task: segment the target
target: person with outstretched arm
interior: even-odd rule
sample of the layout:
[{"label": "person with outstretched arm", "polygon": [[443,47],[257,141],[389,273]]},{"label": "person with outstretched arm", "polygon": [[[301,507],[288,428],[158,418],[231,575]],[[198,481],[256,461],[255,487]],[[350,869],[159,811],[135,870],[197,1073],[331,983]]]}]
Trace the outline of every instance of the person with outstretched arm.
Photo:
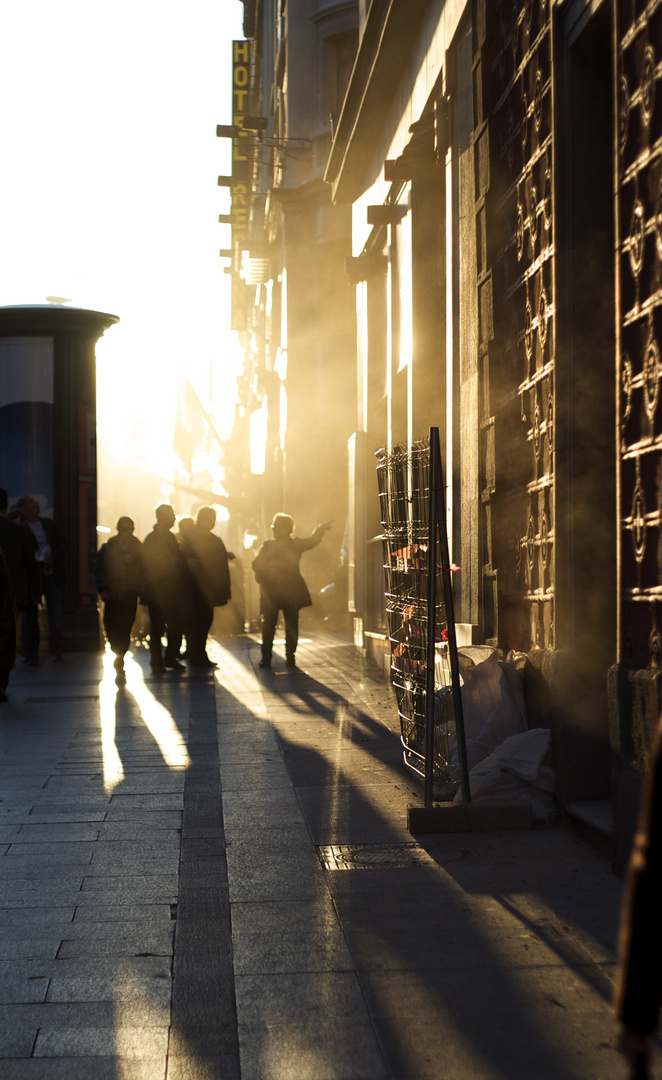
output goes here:
[{"label": "person with outstretched arm", "polygon": [[331,526],[330,522],[319,524],[310,536],[302,538],[292,536],[295,525],[292,516],[279,512],[274,516],[271,526],[273,538],[264,542],[252,564],[255,578],[260,588],[260,609],[262,617],[262,656],[260,667],[271,668],[273,644],[279,611],[283,612],[285,626],[286,648],[286,665],[292,669],[296,666],[295,656],[298,640],[298,626],[299,610],[312,604],[310,594],[300,571],[300,561],[303,553],[317,546]]}]

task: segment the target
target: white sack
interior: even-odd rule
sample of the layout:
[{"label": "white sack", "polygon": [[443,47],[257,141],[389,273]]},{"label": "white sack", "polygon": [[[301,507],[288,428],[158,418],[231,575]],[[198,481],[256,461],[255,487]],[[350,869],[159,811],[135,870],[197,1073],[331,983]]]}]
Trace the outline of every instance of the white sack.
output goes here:
[{"label": "white sack", "polygon": [[[469,780],[472,803],[483,801],[525,801],[531,804],[535,820],[549,821],[557,811],[550,793],[554,787],[554,770],[542,764],[551,742],[551,734],[548,729],[536,728],[510,736],[490,754],[470,770]],[[455,803],[463,802],[461,788],[455,796]]]},{"label": "white sack", "polygon": [[[488,646],[466,646],[458,649],[458,663],[463,682],[461,693],[468,764],[470,770],[510,736],[528,730],[523,688],[525,654],[511,652],[501,661],[499,651]],[[451,774],[457,777],[459,764],[456,744],[454,739],[450,757]]]}]

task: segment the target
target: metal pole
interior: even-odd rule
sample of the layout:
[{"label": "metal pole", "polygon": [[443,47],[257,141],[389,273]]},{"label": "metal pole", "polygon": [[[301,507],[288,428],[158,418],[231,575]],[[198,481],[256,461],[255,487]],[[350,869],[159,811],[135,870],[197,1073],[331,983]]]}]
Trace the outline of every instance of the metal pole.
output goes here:
[{"label": "metal pole", "polygon": [[[430,428],[428,514],[427,591],[427,641],[426,664],[424,801],[426,807],[432,806],[434,755],[435,653],[436,621],[436,573],[439,481],[436,471],[436,463],[439,459],[438,442],[438,428]],[[436,454],[432,451],[436,445]]]},{"label": "metal pole", "polygon": [[[463,798],[466,802],[470,802],[470,789],[459,672],[450,561],[444,505],[441,497],[436,502],[438,517],[438,530],[441,553],[441,568],[445,602],[452,691],[460,769],[461,787]],[[443,471],[439,448],[438,429],[431,429],[431,462],[430,467],[432,476],[432,431],[436,432],[436,473],[441,494],[443,495]]]}]

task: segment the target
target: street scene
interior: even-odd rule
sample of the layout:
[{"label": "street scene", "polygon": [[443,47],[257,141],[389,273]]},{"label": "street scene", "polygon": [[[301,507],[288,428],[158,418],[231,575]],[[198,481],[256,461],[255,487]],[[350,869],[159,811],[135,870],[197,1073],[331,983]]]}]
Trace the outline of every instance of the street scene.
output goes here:
[{"label": "street scene", "polygon": [[662,0],[197,0],[193,2],[34,0],[0,10],[0,437],[0,1080],[644,1080],[661,1076],[659,1027],[662,975]]}]

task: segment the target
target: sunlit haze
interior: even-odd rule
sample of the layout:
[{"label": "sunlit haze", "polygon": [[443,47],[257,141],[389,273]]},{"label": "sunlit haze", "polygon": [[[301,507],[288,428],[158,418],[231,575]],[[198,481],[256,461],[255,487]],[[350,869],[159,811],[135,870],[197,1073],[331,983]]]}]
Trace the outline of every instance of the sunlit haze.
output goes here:
[{"label": "sunlit haze", "polygon": [[[230,170],[229,146],[215,135],[216,124],[231,122],[231,38],[241,36],[242,5],[236,0],[194,0],[185,6],[154,0],[119,0],[110,7],[83,0],[3,5],[0,21],[2,41],[0,133],[4,165],[0,179],[0,305],[44,303],[49,295],[71,299],[71,304],[117,314],[121,320],[98,344],[98,424],[100,455],[100,524],[109,525],[103,516],[129,512],[143,532],[153,507],[110,505],[103,481],[114,470],[151,471],[167,480],[172,473],[173,428],[181,370],[186,372],[222,434],[227,431],[234,394],[235,347],[229,328],[229,280],[218,252],[229,245],[229,227],[218,224],[218,213],[228,213],[228,192],[216,185],[217,175]],[[168,495],[167,482],[156,494]]]}]

